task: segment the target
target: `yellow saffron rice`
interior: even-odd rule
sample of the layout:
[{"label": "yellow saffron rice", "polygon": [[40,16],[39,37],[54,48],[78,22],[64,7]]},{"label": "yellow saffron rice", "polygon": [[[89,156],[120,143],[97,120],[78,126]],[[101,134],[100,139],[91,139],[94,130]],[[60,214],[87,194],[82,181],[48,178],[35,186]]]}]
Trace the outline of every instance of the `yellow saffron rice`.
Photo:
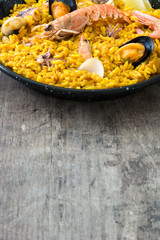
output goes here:
[{"label": "yellow saffron rice", "polygon": [[[3,35],[0,32],[0,59],[1,63],[15,72],[35,81],[55,86],[68,88],[85,89],[100,89],[120,87],[135,84],[146,80],[155,75],[160,73],[160,67],[158,68],[155,61],[160,58],[160,39],[154,39],[154,50],[151,56],[144,62],[135,69],[128,61],[124,62],[120,57],[115,54],[119,46],[128,41],[139,36],[145,35],[145,36],[152,32],[147,26],[147,28],[136,22],[121,24],[122,29],[119,33],[119,37],[116,39],[112,37],[106,36],[107,21],[101,19],[89,26],[86,26],[84,30],[84,36],[89,41],[94,58],[98,58],[102,63],[104,67],[104,78],[100,78],[97,74],[78,70],[78,67],[85,61],[78,52],[78,43],[80,39],[80,34],[61,41],[35,38],[34,37],[32,46],[28,46],[23,43],[29,43],[29,39],[41,32],[31,32],[31,30],[35,25],[48,23],[54,19],[48,13],[48,8],[46,4],[46,0],[39,0],[37,4],[35,0],[25,0],[26,4],[15,6],[10,16],[16,16],[18,12],[31,6],[38,7],[42,10],[41,17],[39,22],[35,22],[31,16],[25,17],[28,23],[28,24],[20,29],[18,34],[10,35],[8,41],[4,43],[2,40]],[[57,60],[52,60],[50,66],[43,66],[37,62],[37,57],[46,53],[50,48],[51,58],[60,58]],[[78,8],[90,6],[94,4],[91,0],[77,0],[77,4]],[[122,10],[129,11],[130,9],[125,8],[122,0],[116,0],[115,2],[116,6]],[[160,19],[160,10],[153,10],[148,13]],[[144,32],[142,35],[137,34],[136,29],[141,27]],[[112,30],[117,23],[114,20],[112,23]],[[1,26],[8,17],[0,21]]]}]

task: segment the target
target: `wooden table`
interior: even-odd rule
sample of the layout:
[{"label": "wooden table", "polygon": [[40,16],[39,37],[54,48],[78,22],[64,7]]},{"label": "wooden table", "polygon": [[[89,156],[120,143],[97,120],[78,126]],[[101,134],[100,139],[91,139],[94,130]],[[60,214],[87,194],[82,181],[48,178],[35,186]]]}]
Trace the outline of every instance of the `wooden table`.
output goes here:
[{"label": "wooden table", "polygon": [[1,73],[0,78],[0,211],[0,240],[126,240],[160,240],[160,82],[129,96],[110,101],[96,102],[78,102],[56,99],[31,89]]}]

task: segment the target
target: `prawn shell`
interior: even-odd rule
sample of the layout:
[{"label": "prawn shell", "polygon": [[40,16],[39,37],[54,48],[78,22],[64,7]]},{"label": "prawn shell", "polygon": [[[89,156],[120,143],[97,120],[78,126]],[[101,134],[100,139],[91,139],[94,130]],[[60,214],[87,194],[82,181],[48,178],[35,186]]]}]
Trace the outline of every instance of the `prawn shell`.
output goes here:
[{"label": "prawn shell", "polygon": [[[58,2],[62,2],[70,7],[71,11],[71,12],[77,9],[77,5],[75,0],[55,0]],[[49,0],[49,14],[53,15],[52,14],[51,9],[51,5],[56,1],[54,0]]]},{"label": "prawn shell", "polygon": [[142,44],[145,48],[144,54],[140,59],[135,62],[132,63],[133,66],[136,67],[146,60],[152,53],[154,49],[154,43],[152,39],[150,37],[146,36],[141,36],[136,38],[135,38],[125,43],[118,48],[120,48],[128,44],[133,43],[138,43]]}]

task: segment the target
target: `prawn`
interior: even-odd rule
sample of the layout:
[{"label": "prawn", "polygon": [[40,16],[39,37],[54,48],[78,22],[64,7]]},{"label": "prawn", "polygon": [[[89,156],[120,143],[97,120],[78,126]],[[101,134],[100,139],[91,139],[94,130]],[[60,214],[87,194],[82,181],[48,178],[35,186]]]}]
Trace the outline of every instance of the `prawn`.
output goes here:
[{"label": "prawn", "polygon": [[80,37],[80,41],[78,45],[78,49],[79,55],[80,53],[82,57],[86,60],[90,58],[92,58],[92,54],[91,47],[88,40],[86,39],[85,38],[83,32],[82,35]]},{"label": "prawn", "polygon": [[[132,11],[131,14],[137,18],[138,18],[138,21],[140,23],[147,26],[152,30],[154,31],[148,35],[150,36],[148,37],[155,38],[160,38],[160,19],[159,19],[148,14],[142,13],[138,11]],[[132,19],[135,21],[137,21],[136,19]]]},{"label": "prawn", "polygon": [[58,39],[58,40],[63,39],[71,35],[72,34],[78,34],[83,30],[86,25],[90,25],[92,24],[91,20],[93,21],[97,21],[100,19],[98,18],[106,19],[107,17],[110,19],[114,19],[120,22],[124,22],[131,23],[129,19],[125,14],[125,13],[115,7],[108,4],[95,4],[95,5],[79,9],[69,13],[47,24],[37,26],[32,29],[32,31],[34,31],[38,28],[42,26],[44,27],[44,32],[41,34],[36,36],[36,37],[43,38],[49,38],[49,40]]}]

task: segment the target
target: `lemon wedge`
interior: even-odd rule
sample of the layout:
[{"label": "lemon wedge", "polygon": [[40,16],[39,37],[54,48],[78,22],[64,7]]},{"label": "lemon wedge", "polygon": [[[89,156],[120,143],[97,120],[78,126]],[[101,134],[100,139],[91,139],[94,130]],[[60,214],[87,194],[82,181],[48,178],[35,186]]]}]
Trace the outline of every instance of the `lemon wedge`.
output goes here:
[{"label": "lemon wedge", "polygon": [[146,11],[150,11],[152,8],[151,4],[150,4],[149,0],[124,0],[125,5],[134,9],[135,10],[139,10],[143,11],[142,10]]}]

